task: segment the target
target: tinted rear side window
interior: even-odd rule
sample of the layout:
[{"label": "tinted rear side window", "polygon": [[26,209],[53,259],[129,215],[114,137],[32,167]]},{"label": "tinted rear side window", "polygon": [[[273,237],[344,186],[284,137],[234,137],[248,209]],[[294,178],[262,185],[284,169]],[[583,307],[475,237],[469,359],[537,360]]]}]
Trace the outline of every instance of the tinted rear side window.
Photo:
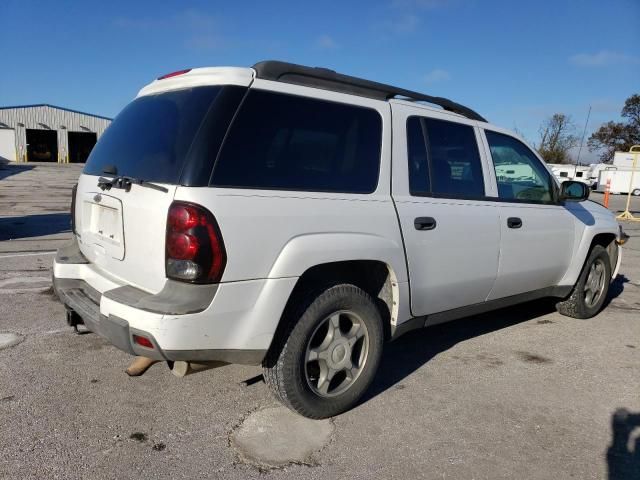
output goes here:
[{"label": "tinted rear side window", "polygon": [[88,159],[83,173],[94,175],[102,175],[106,166],[116,166],[118,175],[126,175],[144,180],[162,183],[175,183],[179,181],[182,168],[197,131],[210,107],[223,87],[199,87],[140,97],[129,104],[115,119],[99,140]]},{"label": "tinted rear side window", "polygon": [[426,139],[426,126],[420,117],[410,117],[407,121],[407,139],[409,170],[409,174],[410,194],[417,195],[429,194],[431,191],[431,186]]},{"label": "tinted rear side window", "polygon": [[485,193],[481,162],[473,128],[467,125],[424,117],[410,117],[407,122],[407,134],[410,194],[415,195],[432,195],[441,197],[472,198],[482,197]]},{"label": "tinted rear side window", "polygon": [[309,98],[258,90],[250,90],[230,130],[215,166],[212,182],[213,186],[247,188],[359,193],[371,193],[376,189],[379,173],[382,126],[381,117],[375,110]]}]

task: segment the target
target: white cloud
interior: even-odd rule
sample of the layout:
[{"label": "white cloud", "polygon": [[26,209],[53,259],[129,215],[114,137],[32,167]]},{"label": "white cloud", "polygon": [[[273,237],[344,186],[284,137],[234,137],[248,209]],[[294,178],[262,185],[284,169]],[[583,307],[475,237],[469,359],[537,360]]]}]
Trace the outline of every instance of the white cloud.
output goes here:
[{"label": "white cloud", "polygon": [[597,99],[590,102],[592,108],[592,112],[596,113],[613,114],[619,114],[622,108],[624,102],[619,101],[615,101],[607,99]]},{"label": "white cloud", "polygon": [[452,0],[393,0],[392,5],[393,7],[408,8],[435,9],[439,8],[444,7],[452,3]]},{"label": "white cloud", "polygon": [[323,34],[316,39],[315,44],[316,47],[322,49],[335,49],[339,47],[338,43],[329,35]]},{"label": "white cloud", "polygon": [[428,84],[449,80],[452,77],[448,71],[441,69],[435,69],[427,73],[424,77],[424,81]]},{"label": "white cloud", "polygon": [[201,35],[193,35],[187,38],[184,42],[185,46],[193,49],[200,50],[208,50],[220,48],[224,45],[224,41],[216,35],[212,34],[203,34]]},{"label": "white cloud", "polygon": [[171,16],[162,18],[152,18],[146,17],[142,18],[122,17],[116,18],[113,23],[117,27],[131,30],[160,32],[165,31],[176,32],[184,37],[184,45],[189,48],[204,50],[219,48],[223,46],[224,42],[217,28],[218,23],[215,17],[195,9],[188,9]]},{"label": "white cloud", "polygon": [[216,19],[212,16],[192,8],[184,11],[175,16],[176,21],[184,27],[200,31],[212,30],[216,25]]},{"label": "white cloud", "polygon": [[629,64],[640,64],[640,57],[629,55],[624,53],[605,50],[600,51],[592,54],[584,53],[574,55],[569,58],[569,62],[576,66],[585,67],[603,67],[612,65]]},{"label": "white cloud", "polygon": [[125,29],[139,29],[146,30],[150,29],[159,28],[165,24],[164,20],[155,19],[151,18],[138,18],[122,17],[118,17],[112,23],[117,27]]},{"label": "white cloud", "polygon": [[414,32],[418,27],[421,21],[419,17],[415,15],[411,14],[404,14],[388,20],[383,23],[384,28],[396,34],[406,34]]}]

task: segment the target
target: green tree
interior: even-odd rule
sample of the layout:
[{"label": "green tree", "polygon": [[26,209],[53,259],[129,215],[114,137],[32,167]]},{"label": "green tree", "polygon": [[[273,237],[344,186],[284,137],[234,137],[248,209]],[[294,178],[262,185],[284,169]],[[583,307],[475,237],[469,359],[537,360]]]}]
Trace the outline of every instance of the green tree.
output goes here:
[{"label": "green tree", "polygon": [[572,163],[569,151],[578,144],[578,138],[575,134],[576,128],[570,116],[562,113],[556,113],[542,123],[539,130],[540,139],[538,144],[537,149],[540,154],[547,163],[553,163],[557,164],[566,163]]},{"label": "green tree", "polygon": [[632,145],[640,144],[640,94],[634,94],[627,99],[621,112],[623,118],[623,122],[616,122],[610,121],[604,124],[589,137],[587,144],[590,151],[602,151],[600,157],[603,162],[607,163],[611,162],[616,151],[628,151]]}]

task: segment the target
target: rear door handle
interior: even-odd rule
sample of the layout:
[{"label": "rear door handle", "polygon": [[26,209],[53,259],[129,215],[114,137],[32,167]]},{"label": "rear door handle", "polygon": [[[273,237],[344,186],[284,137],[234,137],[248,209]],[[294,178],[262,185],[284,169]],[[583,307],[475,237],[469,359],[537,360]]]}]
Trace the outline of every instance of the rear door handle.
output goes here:
[{"label": "rear door handle", "polygon": [[414,225],[417,230],[432,230],[436,228],[437,223],[435,219],[431,217],[417,217],[414,221]]},{"label": "rear door handle", "polygon": [[507,224],[509,228],[517,229],[518,228],[522,227],[522,221],[520,218],[516,217],[509,217],[507,220]]}]

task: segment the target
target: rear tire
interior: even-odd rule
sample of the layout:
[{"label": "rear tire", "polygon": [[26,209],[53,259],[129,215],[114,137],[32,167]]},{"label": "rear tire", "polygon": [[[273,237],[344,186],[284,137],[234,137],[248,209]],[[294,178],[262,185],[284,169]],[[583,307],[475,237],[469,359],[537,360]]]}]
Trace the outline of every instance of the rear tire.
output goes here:
[{"label": "rear tire", "polygon": [[340,284],[314,292],[292,305],[283,318],[286,328],[276,337],[263,363],[265,381],[276,398],[287,407],[306,417],[316,419],[332,417],[347,410],[356,404],[372,382],[379,364],[383,348],[384,335],[381,315],[372,297],[361,289],[351,284]]},{"label": "rear tire", "polygon": [[609,256],[605,248],[600,245],[595,245],[592,249],[585,263],[577,282],[568,298],[556,304],[557,311],[563,315],[574,318],[585,319],[595,316],[601,309],[606,299],[611,279],[611,268]]},{"label": "rear tire", "polygon": [[632,191],[632,195],[636,196],[640,196],[640,188],[637,188]]}]

